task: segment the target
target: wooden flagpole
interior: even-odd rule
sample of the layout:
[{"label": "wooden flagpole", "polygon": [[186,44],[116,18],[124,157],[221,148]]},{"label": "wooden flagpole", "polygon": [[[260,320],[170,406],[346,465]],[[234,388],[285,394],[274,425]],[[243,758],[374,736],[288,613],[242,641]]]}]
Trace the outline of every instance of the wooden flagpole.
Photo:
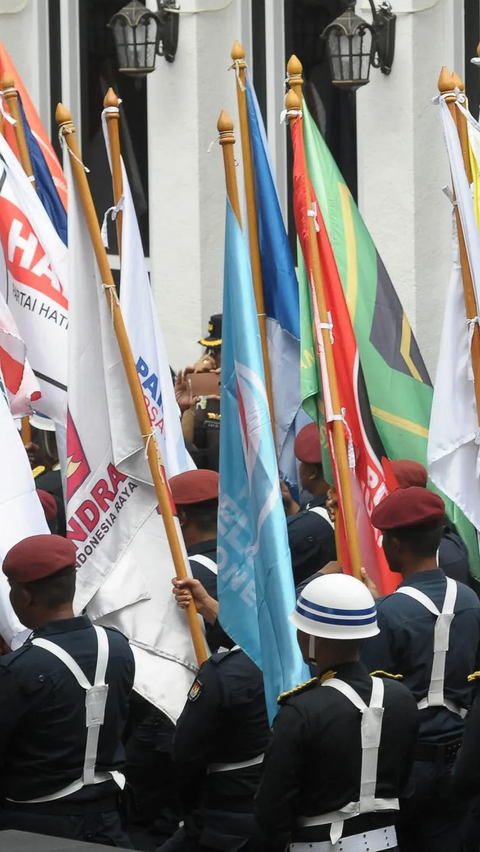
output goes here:
[{"label": "wooden flagpole", "polygon": [[[121,165],[121,152],[119,130],[119,103],[118,98],[113,88],[109,88],[104,100],[104,106],[107,111],[106,116],[110,145],[110,151],[114,200],[114,204],[117,205],[123,193],[123,185]],[[121,258],[122,230],[122,223],[123,215],[121,209],[116,216],[116,227],[119,257]]]},{"label": "wooden flagpole", "polygon": [[[462,82],[458,76],[451,75],[447,68],[443,67],[439,77],[438,86],[439,91],[442,95],[446,95],[445,99],[458,131],[467,177],[471,185],[472,179],[468,142],[468,130],[465,117],[455,105],[456,99],[454,92],[455,88],[463,88]],[[458,206],[455,204],[455,216],[457,227],[465,304],[467,319],[473,319],[478,317],[478,309],[472,275]],[[471,356],[478,421],[480,426],[480,326],[476,321],[473,326],[473,333],[471,343]]]},{"label": "wooden flagpole", "polygon": [[[362,563],[356,523],[344,425],[342,419],[334,419],[333,424],[333,442],[340,486],[342,506],[352,571],[355,577],[362,580],[361,571]],[[319,314],[324,351],[333,411],[336,417],[341,416],[341,410],[333,351],[330,335],[329,320],[323,285],[323,278],[314,218],[309,215],[308,220],[311,254],[312,274]],[[285,103],[291,127],[300,114],[302,102],[293,88],[287,94]],[[312,202],[308,174],[307,172],[307,205],[311,210]]]},{"label": "wooden flagpole", "polygon": [[[141,433],[145,443],[145,449],[168,540],[178,580],[184,579],[187,575],[182,551],[174,519],[169,491],[159,453],[155,437],[145,404],[143,394],[117,296],[115,285],[102,239],[97,217],[83,163],[75,136],[75,130],[70,112],[60,103],[56,110],[56,119],[71,156],[71,167],[104,287],[109,308],[112,313],[113,324],[124,366]],[[198,663],[204,662],[208,657],[195,606],[192,600],[187,611],[188,622]]]},{"label": "wooden flagpole", "polygon": [[[34,189],[36,189],[36,185],[33,179],[33,171],[22,119],[18,102],[18,95],[13,78],[7,73],[2,76],[1,87],[4,99],[7,103],[11,117],[15,120],[14,129],[15,136],[19,152],[21,164],[25,173],[30,180]],[[21,426],[21,433],[24,446],[32,442],[32,433],[29,417],[22,417]],[[3,133],[3,122],[4,120],[2,115],[2,135]]]},{"label": "wooden flagpole", "polygon": [[234,128],[233,121],[228,113],[223,109],[217,123],[217,127],[219,134],[219,143],[222,147],[223,153],[227,193],[234,213],[241,228],[242,224],[237,182],[233,145],[235,144]]},{"label": "wooden flagpole", "polygon": [[232,67],[237,71],[237,94],[241,135],[248,232],[253,284],[260,334],[267,395],[273,434],[275,443],[275,424],[273,398],[269,357],[261,262],[258,227],[255,186],[246,93],[246,72],[245,51],[237,40],[232,48],[231,57],[234,63]]}]

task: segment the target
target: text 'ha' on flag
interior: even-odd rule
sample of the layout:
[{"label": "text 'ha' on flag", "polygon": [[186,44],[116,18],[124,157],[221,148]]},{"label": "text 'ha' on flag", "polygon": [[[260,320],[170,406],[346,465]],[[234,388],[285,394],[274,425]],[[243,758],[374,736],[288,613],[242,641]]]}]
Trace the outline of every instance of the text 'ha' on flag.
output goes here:
[{"label": "text 'ha' on flag", "polygon": [[247,75],[246,88],[247,107],[255,184],[255,191],[264,301],[265,307],[275,426],[275,434],[280,475],[291,485],[296,486],[298,478],[293,446],[296,433],[305,425],[306,419],[301,408],[300,381],[300,337],[298,284],[292,255],[284,223],[271,167],[265,130],[253,85]]},{"label": "text 'ha' on flag", "polygon": [[[350,571],[348,537],[342,496],[342,482],[339,473],[333,434],[334,423],[340,416],[344,425],[344,436],[348,449],[348,464],[362,564],[368,571],[383,594],[394,591],[400,579],[389,571],[382,549],[380,533],[373,528],[370,518],[372,509],[388,492],[382,461],[385,453],[372,419],[365,386],[360,366],[357,345],[338,271],[326,227],[306,169],[301,113],[291,123],[294,160],[293,189],[295,219],[309,283],[310,296],[325,413],[326,428],[336,487],[340,497],[340,535],[342,564],[345,570]],[[315,247],[311,245],[310,224],[312,218],[320,263],[321,284],[328,322],[334,373],[339,398],[339,411],[333,409],[331,385],[333,378],[328,367],[323,341],[323,328],[314,277],[313,254]]]},{"label": "text 'ha' on flag", "polygon": [[296,604],[285,516],[279,484],[278,470],[266,392],[259,331],[247,247],[240,227],[229,202],[227,201],[222,343],[222,376],[220,454],[220,489],[218,543],[218,586],[221,624],[226,631],[262,669],[270,718],[276,714],[276,697],[305,679],[305,671],[293,628],[287,618]]},{"label": "text 'ha' on flag", "polygon": [[66,420],[67,344],[68,314],[67,283],[68,275],[66,246],[59,237],[42,204],[21,166],[2,135],[0,133],[0,242],[3,250],[0,254],[0,289],[27,349],[29,363],[39,383],[42,398],[34,405],[37,411],[64,426]]},{"label": "text 'ha' on flag", "polygon": [[[102,282],[75,186],[69,181],[69,250],[71,291],[69,338],[69,412],[67,430],[67,535],[77,545],[77,580],[76,611],[85,609],[94,622],[118,628],[128,637],[135,657],[136,669],[135,690],[175,721],[181,711],[197,665],[185,617],[176,604],[171,591],[171,578],[176,574],[145,453],[144,440],[140,431]],[[116,293],[110,291],[109,299],[116,299]]]},{"label": "text 'ha' on flag", "polygon": [[[148,412],[168,478],[195,467],[186,449],[181,426],[180,414],[176,400],[166,348],[161,330],[145,260],[133,199],[123,158],[121,162],[122,182],[122,228],[120,302],[127,332],[141,383]],[[110,142],[104,114],[103,128],[108,157],[111,163]]]}]

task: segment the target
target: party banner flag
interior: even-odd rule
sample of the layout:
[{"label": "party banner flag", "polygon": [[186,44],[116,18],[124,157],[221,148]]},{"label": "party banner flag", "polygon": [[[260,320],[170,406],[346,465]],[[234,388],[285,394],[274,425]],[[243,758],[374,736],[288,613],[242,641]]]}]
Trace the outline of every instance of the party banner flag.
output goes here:
[{"label": "party banner flag", "polygon": [[282,501],[266,391],[259,330],[247,246],[231,205],[227,202],[222,342],[222,375],[220,451],[220,485],[218,547],[218,585],[220,622],[225,630],[263,670],[268,713],[272,719],[277,711],[276,699],[280,693],[305,680],[306,672],[296,640],[295,630],[287,619],[296,604],[285,516]]},{"label": "party banner flag", "polygon": [[7,394],[7,400],[13,416],[22,417],[33,413],[32,403],[37,402],[41,396],[39,385],[26,358],[26,346],[19,334],[17,327],[6,302],[2,294],[0,292],[0,369],[3,379],[3,384]]},{"label": "party banner flag", "polygon": [[163,522],[145,454],[144,441],[140,431],[101,279],[74,183],[69,181],[69,252],[71,291],[69,338],[69,375],[67,441],[67,534],[77,547],[77,590],[75,605],[77,613],[85,609],[94,622],[118,628],[129,638],[136,662],[135,690],[176,721],[197,668],[185,614],[177,606],[171,591],[171,580],[175,572]]},{"label": "party banner flag", "polygon": [[[169,478],[195,466],[186,450],[181,425],[180,414],[176,399],[164,340],[161,331],[145,261],[139,228],[127,174],[122,160],[122,184],[123,188],[120,302],[129,339],[143,391],[147,408],[165,466]],[[105,119],[103,123],[105,142],[109,159],[111,158],[108,131]]]}]

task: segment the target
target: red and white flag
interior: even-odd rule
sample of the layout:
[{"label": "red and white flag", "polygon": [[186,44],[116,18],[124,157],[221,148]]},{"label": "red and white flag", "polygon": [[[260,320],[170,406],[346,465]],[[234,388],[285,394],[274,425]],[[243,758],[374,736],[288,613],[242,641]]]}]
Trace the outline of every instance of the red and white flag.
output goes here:
[{"label": "red and white flag", "polygon": [[181,711],[197,667],[193,648],[184,613],[179,610],[171,591],[171,580],[175,572],[162,518],[157,509],[157,501],[144,448],[108,306],[74,183],[69,178],[69,258],[70,262],[69,365],[67,443],[67,535],[77,546],[77,580],[76,611],[85,608],[92,621],[117,628],[128,637],[135,657],[136,667],[135,690],[175,721]]},{"label": "red and white flag", "polygon": [[63,425],[66,421],[67,343],[68,315],[67,284],[67,249],[59,237],[35,191],[4,137],[0,133],[0,292],[8,306],[19,333],[26,346],[28,361],[39,383],[41,397],[35,405],[36,410]]}]

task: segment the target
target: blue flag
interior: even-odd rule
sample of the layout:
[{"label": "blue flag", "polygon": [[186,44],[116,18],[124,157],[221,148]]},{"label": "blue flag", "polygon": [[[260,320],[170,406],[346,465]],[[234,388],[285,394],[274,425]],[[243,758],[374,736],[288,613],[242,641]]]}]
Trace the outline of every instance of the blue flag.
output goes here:
[{"label": "blue flag", "polygon": [[67,245],[67,214],[53,181],[52,176],[39,143],[29,125],[22,102],[19,95],[19,107],[24,127],[37,193],[50,219],[62,241]]},{"label": "blue flag", "polygon": [[309,421],[301,406],[300,365],[300,330],[299,289],[292,254],[281,211],[270,162],[264,124],[253,87],[247,79],[246,91],[254,174],[263,285],[266,315],[274,405],[276,439],[280,473],[295,494],[297,483],[297,469],[293,447],[295,435]]},{"label": "blue flag", "polygon": [[303,663],[294,630],[287,617],[294,610],[295,596],[285,514],[282,501],[266,391],[259,330],[248,253],[243,234],[229,203],[227,202],[222,342],[222,379],[220,447],[220,486],[218,548],[218,589],[220,608],[219,614],[221,625],[263,671],[268,712],[271,720],[276,712],[278,695],[306,679],[308,671]]}]

